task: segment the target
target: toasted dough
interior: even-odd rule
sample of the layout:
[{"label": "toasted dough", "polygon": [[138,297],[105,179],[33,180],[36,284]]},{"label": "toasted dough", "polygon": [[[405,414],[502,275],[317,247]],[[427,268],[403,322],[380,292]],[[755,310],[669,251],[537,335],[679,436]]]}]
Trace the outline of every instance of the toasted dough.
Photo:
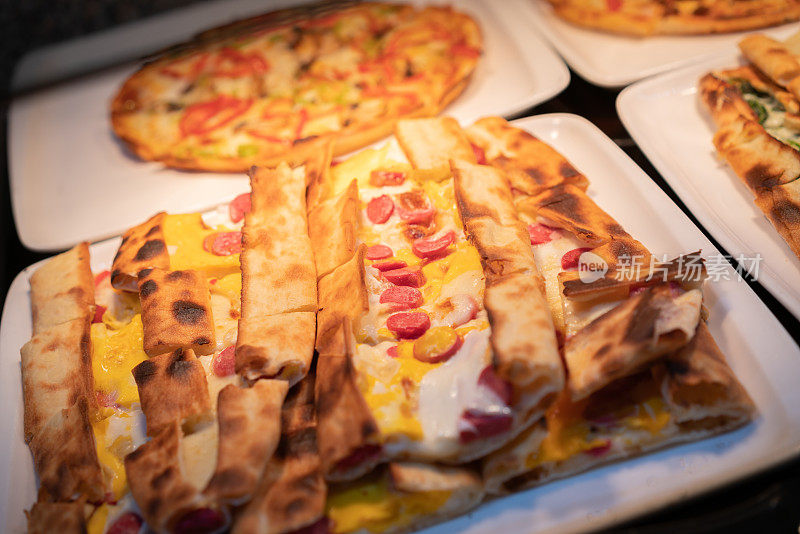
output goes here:
[{"label": "toasted dough", "polygon": [[475,163],[475,156],[469,141],[456,120],[450,117],[437,117],[421,119],[409,119],[398,121],[395,131],[395,135],[404,152],[415,168],[423,169],[448,168],[450,158]]},{"label": "toasted dough", "polygon": [[218,397],[219,444],[216,468],[212,477],[204,491],[205,495],[211,499],[237,505],[249,500],[278,444],[281,433],[281,407],[288,389],[287,382],[280,380],[259,380],[250,388],[243,388],[230,384],[221,390]]},{"label": "toasted dough", "polygon": [[356,236],[359,214],[359,202],[357,182],[353,180],[345,191],[336,197],[320,202],[308,212],[309,228],[309,235],[314,253],[317,277],[320,278],[351,259],[355,255],[356,245]]},{"label": "toasted dough", "polygon": [[51,418],[70,408],[82,397],[89,399],[90,407],[94,407],[94,389],[91,365],[91,351],[88,319],[83,318],[56,325],[38,333],[20,350],[21,357],[23,397],[24,403],[24,430],[26,442],[30,442]]},{"label": "toasted dough", "polygon": [[207,421],[212,413],[205,371],[193,352],[188,349],[179,349],[173,352],[159,355],[142,362],[132,369],[132,373],[136,382],[143,412],[146,418],[148,436],[154,436],[164,426],[171,425],[173,421],[178,421],[186,428],[193,428],[197,423]]},{"label": "toasted dough", "polygon": [[341,338],[336,336],[341,334],[341,326],[344,319],[349,318],[353,324],[357,324],[359,317],[368,311],[368,297],[365,283],[364,264],[365,245],[361,245],[353,258],[330,273],[322,277],[319,282],[319,312],[317,316],[317,325],[316,348],[320,355],[334,354],[342,355]]},{"label": "toasted dough", "polygon": [[285,163],[274,169],[255,167],[250,171],[251,188],[251,211],[245,215],[241,258],[242,278],[242,317],[240,322],[247,322],[259,316],[298,311],[315,311],[317,306],[315,269],[310,240],[308,236],[304,179],[291,170]]},{"label": "toasted dough", "polygon": [[56,532],[63,534],[81,534],[86,532],[86,505],[82,500],[73,502],[36,502],[27,514],[28,534],[50,534]]},{"label": "toasted dough", "polygon": [[143,340],[143,348],[150,357],[184,348],[193,350],[196,354],[204,355],[213,353],[216,345],[215,334],[208,284],[206,278],[196,271],[169,271],[148,268],[139,272],[138,281],[139,296],[142,308]]},{"label": "toasted dough", "polygon": [[282,437],[276,454],[268,464],[255,495],[239,516],[232,532],[236,534],[266,534],[291,532],[313,524],[323,517],[327,488],[322,475],[316,440],[316,422],[314,416],[314,374],[310,373],[288,393],[282,412]]},{"label": "toasted dough", "polygon": [[315,389],[319,450],[323,470],[327,480],[353,480],[371,470],[382,458],[380,451],[378,426],[355,382],[355,371],[349,354],[331,355],[320,355],[317,365],[317,380]]},{"label": "toasted dough", "polygon": [[33,333],[36,334],[46,329],[75,319],[89,317],[94,311],[94,284],[89,262],[90,258],[88,244],[84,242],[65,252],[52,258],[34,272],[30,279]]},{"label": "toasted dough", "polygon": [[41,487],[45,490],[51,499],[58,501],[70,501],[84,497],[92,501],[101,501],[108,490],[97,455],[90,419],[89,403],[86,397],[80,397],[74,404],[52,416],[30,442],[30,446]]},{"label": "toasted dough", "polygon": [[308,371],[313,357],[315,329],[315,313],[303,311],[255,317],[248,321],[240,321],[236,349],[236,373],[250,381],[262,378],[279,378],[287,381],[292,385],[298,382]]},{"label": "toasted dough", "polygon": [[687,344],[693,336],[699,320],[702,294],[699,290],[692,290],[677,297],[671,296],[669,286],[658,285],[628,299],[593,321],[568,340],[563,350],[569,377],[568,382],[573,400],[582,399],[620,377],[626,376],[650,362]]},{"label": "toasted dough", "polygon": [[180,452],[182,435],[179,422],[174,419],[171,423],[161,426],[151,439],[126,456],[124,463],[131,493],[139,507],[148,526],[159,533],[172,532],[175,526],[185,515],[202,508],[209,508],[209,504],[196,487],[188,481],[185,475]]},{"label": "toasted dough", "polygon": [[782,42],[761,34],[754,34],[747,36],[739,42],[738,46],[747,59],[751,61],[762,72],[779,85],[788,88],[792,81],[800,75],[800,63]]},{"label": "toasted dough", "polygon": [[137,291],[137,280],[139,271],[146,268],[152,268],[169,269],[170,265],[168,252],[164,237],[162,225],[166,213],[162,212],[155,215],[143,223],[130,229],[123,234],[122,241],[113,261],[111,273],[111,283],[114,288],[133,292]]},{"label": "toasted dough", "polygon": [[510,125],[506,120],[500,117],[486,117],[480,119],[466,129],[466,134],[473,145],[480,147],[484,151],[486,163],[504,171],[513,189],[528,195],[534,195],[544,189],[561,184],[569,183],[583,190],[588,187],[588,179],[557,151],[528,132]]}]

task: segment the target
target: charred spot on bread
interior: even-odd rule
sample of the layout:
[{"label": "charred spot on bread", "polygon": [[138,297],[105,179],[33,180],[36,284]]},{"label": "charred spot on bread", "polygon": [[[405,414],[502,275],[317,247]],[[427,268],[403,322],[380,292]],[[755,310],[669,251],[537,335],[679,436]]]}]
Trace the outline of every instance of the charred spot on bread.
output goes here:
[{"label": "charred spot on bread", "polygon": [[190,325],[196,324],[204,319],[207,313],[205,308],[201,305],[191,301],[181,300],[176,300],[172,306],[172,313],[176,320],[181,324]]},{"label": "charred spot on bread", "polygon": [[144,281],[139,288],[139,294],[141,298],[146,298],[158,290],[158,285],[153,279]]},{"label": "charred spot on bread", "polygon": [[139,262],[147,261],[165,252],[166,248],[164,241],[160,239],[153,239],[145,242],[139,249],[134,257],[134,261]]}]

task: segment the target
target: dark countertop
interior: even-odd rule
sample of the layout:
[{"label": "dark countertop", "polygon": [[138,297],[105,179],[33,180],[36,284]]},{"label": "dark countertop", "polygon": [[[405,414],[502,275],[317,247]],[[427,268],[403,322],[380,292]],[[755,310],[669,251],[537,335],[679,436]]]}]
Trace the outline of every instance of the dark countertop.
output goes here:
[{"label": "dark countertop", "polygon": [[[8,185],[7,130],[8,88],[12,67],[24,52],[48,43],[59,41],[193,3],[193,0],[70,0],[58,2],[0,0],[0,113],[2,117],[0,128],[0,306],[5,300],[5,295],[12,280],[23,268],[50,255],[31,251],[22,246],[17,236],[11,213]],[[720,532],[798,532],[800,525],[800,457],[790,462],[688,502],[649,515],[617,527],[610,531],[637,534]],[[619,91],[599,88],[591,85],[573,73],[570,85],[559,97],[512,117],[558,112],[574,113],[588,118],[620,146],[676,203],[724,255],[726,250],[704,230],[649,162],[630,137],[616,114],[615,101]],[[758,284],[748,280],[748,284],[766,304],[796,341],[800,344],[800,324],[783,306]],[[90,213],[75,216],[92,217]]]}]

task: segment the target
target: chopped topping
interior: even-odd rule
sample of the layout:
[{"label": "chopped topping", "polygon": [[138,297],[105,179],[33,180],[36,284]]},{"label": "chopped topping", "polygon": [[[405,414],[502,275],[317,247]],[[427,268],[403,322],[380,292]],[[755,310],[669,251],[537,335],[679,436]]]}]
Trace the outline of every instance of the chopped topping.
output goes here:
[{"label": "chopped topping", "polygon": [[106,270],[104,270],[96,275],[94,278],[94,283],[95,287],[99,286],[104,280],[106,278],[110,276],[110,271]]},{"label": "chopped topping", "polygon": [[235,372],[235,346],[229,346],[223,350],[218,354],[214,356],[212,363],[212,368],[215,375],[219,377],[224,377],[233,375]]},{"label": "chopped topping", "polygon": [[392,256],[393,252],[391,248],[385,245],[381,244],[377,244],[369,247],[366,251],[366,259],[371,260],[379,260],[388,258]]},{"label": "chopped topping", "polygon": [[369,181],[371,185],[378,187],[399,185],[403,184],[406,178],[406,174],[402,172],[375,170],[371,172]]},{"label": "chopped topping", "polygon": [[110,534],[138,534],[140,531],[143,524],[142,518],[134,512],[127,512],[118,517],[105,533]]},{"label": "chopped topping", "polygon": [[423,300],[422,293],[416,288],[404,286],[391,286],[380,295],[380,303],[392,303],[393,312],[418,307],[422,304]]},{"label": "chopped topping", "polygon": [[463,343],[463,339],[453,328],[446,326],[439,326],[430,329],[415,341],[413,347],[413,353],[415,358],[420,361],[428,363],[438,363],[446,361],[456,353]]},{"label": "chopped topping", "polygon": [[387,195],[382,195],[369,201],[366,209],[368,219],[375,224],[381,224],[386,222],[391,216],[394,210],[394,204],[391,198]]},{"label": "chopped topping", "polygon": [[207,251],[218,256],[228,256],[241,253],[242,249],[241,240],[242,236],[241,232],[234,231],[232,232],[220,232],[207,236],[203,242],[203,248]]},{"label": "chopped topping", "polygon": [[470,294],[460,293],[450,297],[449,301],[453,308],[444,318],[444,322],[453,327],[458,327],[468,322],[476,317],[478,310],[478,304]]},{"label": "chopped topping", "polygon": [[488,365],[481,373],[478,380],[478,384],[487,388],[494,392],[503,403],[510,406],[512,399],[512,389],[511,384],[496,375],[493,365]]},{"label": "chopped topping", "polygon": [[399,357],[398,346],[394,345],[394,346],[389,347],[386,352],[389,357],[393,358],[397,358]]},{"label": "chopped topping", "polygon": [[528,229],[530,237],[530,241],[531,245],[536,245],[548,243],[553,239],[552,234],[555,229],[543,224],[538,224],[532,225],[528,224]]},{"label": "chopped topping", "polygon": [[418,288],[424,285],[425,281],[425,277],[419,267],[401,267],[403,268],[394,269],[383,272],[383,276],[390,282],[396,285],[414,287]]},{"label": "chopped topping", "polygon": [[447,254],[447,249],[455,240],[455,232],[450,231],[437,238],[422,238],[415,241],[412,246],[413,253],[421,258],[431,259],[438,258]]},{"label": "chopped topping", "polygon": [[592,251],[592,248],[582,247],[580,248],[573,249],[565,253],[562,257],[561,261],[561,265],[563,270],[569,270],[578,268],[580,257],[584,252]]},{"label": "chopped topping", "polygon": [[222,512],[208,508],[201,508],[191,511],[182,517],[175,526],[173,530],[174,534],[203,534],[215,532],[222,528],[226,522]]},{"label": "chopped topping", "polygon": [[229,205],[229,212],[230,218],[233,223],[237,223],[243,219],[245,214],[250,212],[251,204],[250,193],[244,193],[234,198]]},{"label": "chopped topping", "polygon": [[187,108],[180,122],[180,130],[184,136],[193,135],[203,135],[223,126],[242,114],[251,106],[253,101],[249,99],[240,99],[223,94],[211,101],[194,104]]},{"label": "chopped topping", "polygon": [[490,437],[505,433],[511,429],[513,418],[510,414],[498,413],[487,413],[474,410],[466,410],[462,415],[460,423],[460,434],[459,438],[461,443],[469,443],[478,439]]},{"label": "chopped topping", "polygon": [[415,312],[403,312],[392,315],[387,319],[386,327],[391,331],[400,339],[416,339],[423,335],[430,327],[430,317],[424,312],[419,311]]},{"label": "chopped topping", "polygon": [[484,165],[487,163],[486,159],[485,152],[482,148],[474,144],[471,144],[472,149],[478,164]]},{"label": "chopped topping", "polygon": [[102,323],[102,318],[107,308],[104,306],[98,304],[95,308],[95,311],[92,323]]},{"label": "chopped topping", "polygon": [[389,261],[375,263],[371,266],[381,271],[385,271],[396,270],[407,266],[406,262],[398,260],[391,260]]}]

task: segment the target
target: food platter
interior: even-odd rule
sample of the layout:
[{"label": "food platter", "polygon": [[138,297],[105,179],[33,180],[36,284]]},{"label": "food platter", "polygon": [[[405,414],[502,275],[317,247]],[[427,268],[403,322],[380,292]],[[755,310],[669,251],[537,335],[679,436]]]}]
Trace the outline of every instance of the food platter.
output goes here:
[{"label": "food platter", "polygon": [[[800,350],[745,283],[732,279],[708,283],[706,295],[710,329],[759,410],[753,423],[731,433],[615,464],[545,486],[486,503],[471,514],[436,527],[435,531],[465,530],[469,532],[488,532],[500,529],[546,531],[550,530],[571,531],[602,527],[709,490],[791,457],[799,449],[800,431],[790,423],[798,418],[798,396],[792,380],[800,371]],[[559,150],[590,179],[589,196],[610,213],[635,237],[647,245],[653,252],[674,255],[699,248],[705,257],[718,253],[707,239],[614,143],[584,119],[568,115],[547,115],[515,121],[514,125],[526,129]],[[6,518],[5,531],[15,532],[24,530],[23,509],[35,498],[35,482],[29,454],[22,439],[18,349],[30,336],[28,283],[31,267],[15,279],[4,308],[0,336],[0,358],[4,372],[3,398],[7,407],[0,422],[0,430],[12,438],[3,442],[0,457],[7,460],[0,470],[8,483],[0,488],[0,515]],[[108,269],[119,241],[115,239],[92,245],[92,267],[96,270]]]}]

